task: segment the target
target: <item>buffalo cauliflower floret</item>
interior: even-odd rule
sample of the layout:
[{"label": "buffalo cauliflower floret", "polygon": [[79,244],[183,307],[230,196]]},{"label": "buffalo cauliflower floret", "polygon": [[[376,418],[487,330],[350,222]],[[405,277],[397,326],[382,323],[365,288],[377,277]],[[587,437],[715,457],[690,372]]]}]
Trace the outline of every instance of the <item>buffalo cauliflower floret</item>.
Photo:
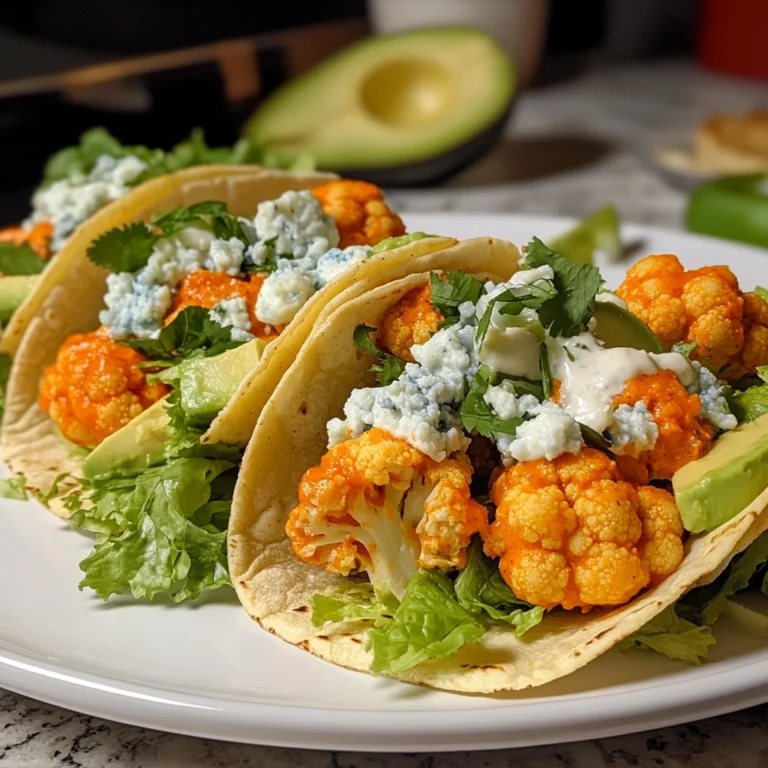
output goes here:
[{"label": "buffalo cauliflower floret", "polygon": [[494,484],[491,496],[497,507],[495,522],[491,525],[483,547],[487,555],[500,558],[500,573],[518,597],[535,605],[550,608],[560,605],[567,609],[580,608],[586,612],[593,607],[623,605],[646,586],[660,582],[678,567],[683,558],[682,525],[672,496],[664,490],[648,487],[637,489],[624,480],[615,463],[596,449],[586,448],[577,454],[565,454],[552,461],[544,459],[521,463],[507,469]]},{"label": "buffalo cauliflower floret", "polygon": [[400,598],[404,593],[410,578],[419,567],[446,570],[463,568],[466,564],[466,549],[473,534],[486,532],[487,513],[484,507],[471,499],[470,486],[472,469],[464,454],[438,463],[408,444],[379,429],[372,429],[360,437],[334,446],[323,457],[319,466],[311,468],[304,474],[299,487],[299,504],[290,514],[286,528],[294,553],[304,562],[325,567],[327,571],[344,575],[365,571],[373,583],[383,582]]},{"label": "buffalo cauliflower floret", "polygon": [[58,425],[65,438],[78,445],[93,448],[169,392],[169,388],[161,382],[149,383],[146,379],[146,370],[138,366],[148,358],[130,347],[114,342],[104,333],[94,332],[70,337],[59,350],[56,362],[45,370],[40,393],[40,405]]},{"label": "buffalo cauliflower floret", "polygon": [[29,228],[21,227],[8,227],[0,230],[0,243],[5,242],[9,242],[18,245],[26,244],[43,259],[49,258],[51,254],[50,244],[54,234],[53,224],[50,221],[44,220]]},{"label": "buffalo cauliflower floret", "polygon": [[662,370],[654,374],[643,374],[626,381],[623,391],[612,400],[617,410],[624,406],[635,407],[637,403],[643,403],[650,414],[657,429],[657,436],[652,448],[638,451],[636,445],[629,444],[623,447],[623,455],[616,458],[625,474],[634,482],[644,484],[653,479],[670,479],[678,469],[707,453],[711,445],[714,429],[713,425],[705,419],[699,395],[688,393],[672,370]]},{"label": "buffalo cauliflower floret", "polygon": [[680,342],[696,343],[692,357],[706,364],[726,380],[733,381],[753,371],[756,366],[768,363],[768,304],[755,293],[742,294],[734,274],[726,266],[715,266],[686,272],[676,256],[669,254],[648,257],[638,262],[629,270],[623,283],[615,293],[627,303],[630,310],[648,325],[667,346]]},{"label": "buffalo cauliflower floret", "polygon": [[440,322],[443,318],[442,314],[434,308],[431,302],[431,293],[430,284],[414,289],[408,293],[388,310],[382,322],[377,341],[379,346],[399,358],[411,362],[415,361],[410,349],[414,344],[425,344],[437,330]]},{"label": "buffalo cauliflower floret", "polygon": [[399,216],[391,210],[385,201],[382,191],[375,185],[368,182],[342,179],[333,181],[311,190],[312,194],[320,201],[326,214],[334,218],[339,234],[339,247],[343,249],[351,245],[375,245],[387,238],[405,234],[405,227]]}]

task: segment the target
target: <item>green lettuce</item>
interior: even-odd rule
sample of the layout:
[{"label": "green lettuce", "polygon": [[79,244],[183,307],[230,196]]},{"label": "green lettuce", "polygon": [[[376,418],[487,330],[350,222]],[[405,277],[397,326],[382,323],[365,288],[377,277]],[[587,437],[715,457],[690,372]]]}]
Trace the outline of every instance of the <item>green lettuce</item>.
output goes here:
[{"label": "green lettuce", "polygon": [[506,623],[514,627],[516,635],[521,636],[543,619],[545,612],[543,608],[534,606],[516,597],[501,575],[497,562],[483,555],[481,540],[477,536],[469,547],[467,565],[460,573],[455,582],[455,595],[460,605],[476,615],[485,615],[492,619]]},{"label": "green lettuce", "polygon": [[625,651],[633,649],[654,651],[674,660],[678,660],[700,666],[706,659],[709,647],[716,642],[709,626],[699,626],[677,615],[674,606],[670,606],[639,630],[628,637],[619,644],[619,649]]},{"label": "green lettuce", "polygon": [[91,554],[79,564],[84,576],[79,586],[91,588],[102,598],[130,591],[134,597],[152,599],[164,593],[175,603],[196,598],[204,591],[229,584],[226,554],[226,532],[236,475],[236,464],[229,460],[194,457],[179,457],[147,470],[135,477],[110,477],[96,479],[89,484],[86,493],[68,496],[72,526],[97,535],[97,542]]},{"label": "green lettuce", "polygon": [[401,602],[391,619],[385,622],[380,621],[368,634],[368,647],[373,651],[372,674],[388,673],[393,674],[401,673],[425,661],[450,658],[464,645],[478,641],[486,633],[486,626],[473,614],[461,606],[456,600],[452,581],[448,576],[436,571],[419,571],[411,579]]},{"label": "green lettuce", "polygon": [[367,648],[373,651],[372,673],[398,674],[424,662],[450,658],[464,646],[481,640],[492,621],[509,624],[519,637],[542,620],[545,611],[516,598],[499,573],[497,565],[483,554],[481,542],[477,538],[470,548],[467,566],[454,582],[449,576],[433,570],[420,570],[410,580],[401,602],[385,586],[356,583],[345,586],[332,595],[314,595],[312,602],[312,621],[315,626],[321,627],[328,623],[351,622],[367,622],[373,624],[367,635]]},{"label": "green lettuce", "polygon": [[16,476],[14,477],[0,479],[0,497],[16,500],[25,500],[28,498],[25,490],[26,480],[25,476]]}]

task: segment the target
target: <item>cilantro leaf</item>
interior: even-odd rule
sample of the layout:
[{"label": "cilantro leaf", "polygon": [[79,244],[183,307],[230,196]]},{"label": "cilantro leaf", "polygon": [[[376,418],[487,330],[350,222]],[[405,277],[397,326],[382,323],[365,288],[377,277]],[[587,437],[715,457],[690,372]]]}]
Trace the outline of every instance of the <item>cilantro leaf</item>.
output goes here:
[{"label": "cilantro leaf", "polygon": [[224,327],[210,318],[209,311],[202,307],[190,306],[185,308],[175,317],[173,321],[162,329],[157,338],[139,339],[125,339],[118,342],[134,348],[153,360],[177,360],[194,356],[207,357],[217,355],[229,349],[233,349],[243,343],[232,339],[232,327]]},{"label": "cilantro leaf", "polygon": [[353,334],[354,343],[363,352],[376,358],[378,362],[372,365],[369,370],[375,373],[378,383],[382,386],[386,386],[400,377],[404,371],[406,363],[399,358],[378,348],[370,337],[371,332],[376,332],[376,328],[361,324],[356,327]]},{"label": "cilantro leaf", "polygon": [[455,582],[455,594],[459,604],[476,615],[484,615],[513,626],[518,637],[522,635],[542,620],[545,612],[543,608],[534,606],[516,597],[499,572],[498,562],[490,559],[483,552],[482,539],[475,537],[469,547],[467,565],[459,574]]},{"label": "cilantro leaf", "polygon": [[113,272],[135,272],[146,265],[158,238],[149,228],[146,224],[139,222],[112,229],[102,235],[91,244],[87,251],[87,256],[93,263],[106,268]]},{"label": "cilantro leaf", "polygon": [[697,346],[696,342],[691,342],[687,343],[683,342],[679,342],[674,344],[673,343],[671,350],[678,353],[683,355],[686,359],[690,359],[690,356]]},{"label": "cilantro leaf", "polygon": [[178,207],[165,214],[153,217],[153,224],[160,229],[165,237],[169,237],[188,227],[195,226],[210,229],[215,237],[227,240],[234,237],[246,244],[251,243],[241,223],[237,217],[230,213],[225,203],[217,201],[205,201],[200,203],[185,207]]},{"label": "cilantro leaf", "polygon": [[17,244],[9,242],[0,242],[0,272],[4,275],[31,275],[38,274],[44,270],[46,263],[27,243]]},{"label": "cilantro leaf", "polygon": [[484,396],[489,387],[488,372],[482,369],[475,374],[470,386],[469,391],[463,402],[460,415],[464,429],[471,434],[478,434],[489,438],[496,434],[515,435],[517,427],[523,423],[524,419],[520,418],[503,419],[496,415],[485,401]]},{"label": "cilantro leaf", "polygon": [[[443,274],[446,280],[441,279],[440,275],[434,272],[430,273],[431,304],[444,315],[445,320],[452,318],[458,319],[459,313],[458,307],[468,301],[476,304],[483,292],[483,284],[475,278],[461,271],[450,271]],[[457,321],[453,320],[452,324]]]},{"label": "cilantro leaf", "polygon": [[548,265],[554,270],[554,284],[557,294],[542,304],[538,311],[541,322],[549,331],[553,337],[567,337],[577,335],[585,330],[594,308],[595,300],[601,284],[599,269],[589,265],[575,263],[553,252],[537,237],[526,248],[525,263],[532,268]]}]

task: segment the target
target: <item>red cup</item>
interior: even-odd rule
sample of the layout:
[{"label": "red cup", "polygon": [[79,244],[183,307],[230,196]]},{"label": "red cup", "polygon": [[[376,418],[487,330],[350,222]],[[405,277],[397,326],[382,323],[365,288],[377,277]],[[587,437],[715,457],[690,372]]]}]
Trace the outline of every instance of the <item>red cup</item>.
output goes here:
[{"label": "red cup", "polygon": [[698,42],[698,57],[700,62],[709,68],[735,75],[768,80],[768,0],[701,0],[702,6]]}]

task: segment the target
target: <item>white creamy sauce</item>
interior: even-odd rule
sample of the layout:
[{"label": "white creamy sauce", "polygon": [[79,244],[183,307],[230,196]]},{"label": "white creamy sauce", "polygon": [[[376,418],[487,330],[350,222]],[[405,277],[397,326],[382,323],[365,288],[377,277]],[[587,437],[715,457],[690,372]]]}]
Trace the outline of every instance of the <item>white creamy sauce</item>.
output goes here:
[{"label": "white creamy sauce", "polygon": [[534,334],[528,329],[521,327],[498,328],[492,325],[488,329],[478,354],[479,360],[493,370],[507,375],[526,378],[532,380],[541,380],[541,373],[539,363],[539,349],[540,343]]},{"label": "white creamy sauce", "polygon": [[679,353],[654,354],[626,347],[608,349],[602,348],[591,334],[586,333],[567,339],[549,339],[548,344],[552,376],[561,382],[561,387],[559,404],[579,422],[601,433],[611,425],[613,408],[612,401],[623,389],[627,381],[639,375],[656,373],[663,369],[670,369],[680,378],[682,383],[690,377],[691,364]]}]

